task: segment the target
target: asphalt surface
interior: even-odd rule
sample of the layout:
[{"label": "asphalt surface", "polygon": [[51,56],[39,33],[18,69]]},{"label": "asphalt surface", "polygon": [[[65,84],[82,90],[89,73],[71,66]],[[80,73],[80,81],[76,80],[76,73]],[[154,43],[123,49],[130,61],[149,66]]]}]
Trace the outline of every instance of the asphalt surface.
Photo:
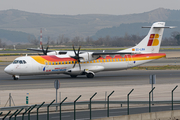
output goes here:
[{"label": "asphalt surface", "polygon": [[54,87],[54,80],[58,79],[61,83],[61,88],[85,87],[106,86],[115,86],[134,85],[138,85],[149,84],[149,75],[154,74],[156,74],[157,79],[156,84],[158,84],[179,83],[180,79],[180,71],[178,70],[129,70],[113,71],[109,71],[97,73],[93,79],[86,78],[86,76],[79,76],[76,78],[72,78],[68,75],[58,74],[46,75],[26,76],[20,76],[19,80],[13,80],[12,76],[11,76],[7,74],[2,70],[6,67],[4,66],[0,66],[0,90],[6,90],[27,89],[41,89],[52,88],[53,85]]}]

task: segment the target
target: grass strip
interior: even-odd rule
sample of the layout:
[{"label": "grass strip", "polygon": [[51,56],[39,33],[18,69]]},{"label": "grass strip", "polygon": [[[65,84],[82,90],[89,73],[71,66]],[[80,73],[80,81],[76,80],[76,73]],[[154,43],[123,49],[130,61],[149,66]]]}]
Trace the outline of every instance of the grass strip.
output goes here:
[{"label": "grass strip", "polygon": [[[0,56],[24,56],[27,54],[25,53],[3,53],[5,54],[0,54]],[[28,53],[27,55],[37,55],[37,53]]]},{"label": "grass strip", "polygon": [[138,70],[180,70],[180,65],[166,65],[164,66],[139,66],[131,68],[129,69]]}]

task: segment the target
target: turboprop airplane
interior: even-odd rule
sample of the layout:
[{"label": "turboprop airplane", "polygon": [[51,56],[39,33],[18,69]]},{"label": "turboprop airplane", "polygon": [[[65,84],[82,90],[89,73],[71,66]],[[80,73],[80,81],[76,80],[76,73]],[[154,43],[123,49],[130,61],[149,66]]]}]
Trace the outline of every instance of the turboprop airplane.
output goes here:
[{"label": "turboprop airplane", "polygon": [[124,50],[111,53],[103,52],[86,52],[80,51],[80,46],[77,52],[76,50],[75,50],[73,45],[73,51],[69,51],[65,54],[61,55],[55,55],[33,56],[28,56],[20,57],[16,58],[13,62],[4,69],[5,72],[13,76],[14,80],[20,79],[19,78],[19,76],[31,75],[35,75],[58,74],[65,74],[69,75],[73,78],[77,77],[79,75],[86,75],[88,79],[89,78],[93,78],[97,72],[106,71],[121,70],[129,68],[143,64],[151,61],[157,59],[165,57],[167,55],[164,53],[159,53],[160,46],[164,29],[165,28],[174,28],[165,26],[165,22],[156,22],[150,27],[144,27],[146,28],[150,28],[150,30],[147,36],[137,45],[133,47]]}]

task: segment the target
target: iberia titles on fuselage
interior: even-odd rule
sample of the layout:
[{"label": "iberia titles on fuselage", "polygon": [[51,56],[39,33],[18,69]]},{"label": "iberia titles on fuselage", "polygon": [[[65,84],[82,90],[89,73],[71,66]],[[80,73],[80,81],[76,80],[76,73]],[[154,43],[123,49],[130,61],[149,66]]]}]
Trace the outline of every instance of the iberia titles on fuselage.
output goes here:
[{"label": "iberia titles on fuselage", "polygon": [[13,63],[12,63],[5,68],[4,71],[9,74],[12,75],[15,80],[19,78],[19,76],[28,75],[34,75],[57,74],[66,74],[71,76],[72,77],[76,77],[79,75],[85,75],[89,78],[93,78],[96,72],[107,71],[120,70],[125,69],[143,64],[151,61],[157,59],[165,57],[167,55],[164,53],[159,53],[160,46],[164,29],[165,28],[173,28],[165,26],[165,22],[155,22],[151,27],[147,27],[147,28],[151,28],[147,36],[137,45],[131,48],[126,49],[124,50],[111,53],[103,52],[87,52],[78,50],[78,52],[74,51],[67,51],[66,54],[61,55],[59,54],[55,55],[33,56],[25,56],[16,58]]}]

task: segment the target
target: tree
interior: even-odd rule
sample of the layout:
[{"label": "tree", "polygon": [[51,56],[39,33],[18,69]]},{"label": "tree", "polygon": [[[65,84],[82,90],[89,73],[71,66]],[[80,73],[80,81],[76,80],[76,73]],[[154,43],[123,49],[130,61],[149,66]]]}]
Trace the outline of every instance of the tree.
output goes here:
[{"label": "tree", "polygon": [[180,33],[176,31],[175,31],[174,32],[173,31],[171,35],[176,41],[177,39],[177,44],[180,45]]},{"label": "tree", "polygon": [[61,44],[60,45],[64,43],[64,35],[60,36],[59,35],[57,42],[59,43],[57,44]]},{"label": "tree", "polygon": [[6,43],[2,43],[3,50],[7,45],[6,44]]},{"label": "tree", "polygon": [[0,49],[2,46],[2,40],[0,38]]},{"label": "tree", "polygon": [[180,45],[180,34],[179,34],[175,36],[176,41],[177,39],[177,44]]},{"label": "tree", "polygon": [[71,40],[67,37],[65,37],[64,40],[64,44],[66,44]]},{"label": "tree", "polygon": [[72,44],[76,46],[79,46],[83,44],[84,40],[84,39],[78,36],[74,37],[72,40]]},{"label": "tree", "polygon": [[88,36],[86,39],[86,44],[88,45],[92,45],[93,43],[93,39],[92,38]]},{"label": "tree", "polygon": [[33,38],[30,36],[28,36],[28,40],[31,44],[35,45],[39,45],[40,43],[40,41],[35,38]]}]

